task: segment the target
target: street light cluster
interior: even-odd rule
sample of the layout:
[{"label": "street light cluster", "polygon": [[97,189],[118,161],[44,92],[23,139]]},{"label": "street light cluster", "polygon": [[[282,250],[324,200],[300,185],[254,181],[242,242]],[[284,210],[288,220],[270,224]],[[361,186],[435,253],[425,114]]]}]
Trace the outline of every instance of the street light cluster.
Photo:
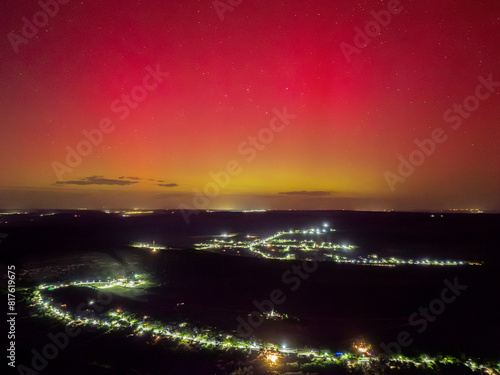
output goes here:
[{"label": "street light cluster", "polygon": [[329,237],[336,229],[326,228],[325,224],[322,228],[312,228],[304,230],[298,230],[280,231],[268,237],[261,238],[255,235],[239,236],[235,234],[230,236],[235,239],[229,239],[227,234],[223,234],[217,238],[193,245],[198,250],[220,252],[239,256],[244,255],[254,256],[268,259],[289,260],[314,258],[318,260],[357,265],[394,267],[400,265],[447,266],[482,265],[482,262],[472,262],[463,260],[407,259],[392,257],[379,257],[375,254],[366,257],[345,255],[357,247],[349,244],[331,242]]},{"label": "street light cluster", "polygon": [[[33,290],[29,299],[33,305],[48,316],[55,318],[71,326],[88,326],[108,331],[128,329],[132,329],[137,335],[149,335],[154,339],[168,339],[179,340],[188,345],[200,345],[208,349],[225,350],[231,348],[249,353],[255,352],[261,353],[271,367],[279,365],[287,356],[294,355],[307,358],[311,361],[320,360],[326,363],[337,364],[344,364],[350,367],[361,365],[379,365],[382,359],[370,353],[370,358],[365,357],[365,347],[368,351],[370,346],[364,343],[359,345],[352,353],[344,353],[338,352],[334,354],[326,350],[290,348],[285,345],[280,345],[250,339],[246,340],[238,337],[232,333],[210,328],[196,328],[185,322],[166,324],[162,322],[152,320],[147,316],[140,316],[122,309],[114,309],[90,316],[82,316],[71,314],[63,303],[56,306],[52,298],[44,298],[42,293],[71,285],[85,286],[97,289],[115,286],[134,288],[143,285],[147,280],[129,280],[125,278],[104,282],[97,281],[77,282],[66,284],[44,284]],[[441,359],[431,358],[427,356],[411,359],[399,355],[388,359],[390,361],[401,361],[419,366],[432,362],[437,363],[444,363],[452,357],[445,357]],[[468,358],[463,364],[475,371],[480,370],[488,371],[492,368],[482,365]],[[495,366],[500,370],[500,363]]]}]

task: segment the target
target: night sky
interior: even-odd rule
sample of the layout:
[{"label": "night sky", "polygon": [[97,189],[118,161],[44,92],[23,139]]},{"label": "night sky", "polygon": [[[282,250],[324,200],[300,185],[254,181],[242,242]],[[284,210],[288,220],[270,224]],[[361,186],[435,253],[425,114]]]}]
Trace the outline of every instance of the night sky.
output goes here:
[{"label": "night sky", "polygon": [[46,15],[38,1],[3,0],[1,13],[0,74],[0,208],[178,208],[243,209],[300,209],[413,210],[467,208],[500,211],[500,155],[498,151],[500,106],[500,1],[321,1],[202,0],[198,1],[134,0],[108,1],[47,0]]}]

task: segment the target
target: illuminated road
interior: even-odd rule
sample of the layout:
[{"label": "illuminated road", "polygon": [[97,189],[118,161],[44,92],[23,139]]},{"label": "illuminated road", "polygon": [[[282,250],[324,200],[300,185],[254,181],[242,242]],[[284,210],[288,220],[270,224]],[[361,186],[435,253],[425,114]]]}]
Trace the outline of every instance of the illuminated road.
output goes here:
[{"label": "illuminated road", "polygon": [[[131,280],[123,278],[106,282],[98,281],[75,282],[70,284],[42,285],[32,291],[31,301],[33,305],[50,316],[71,325],[89,325],[109,331],[114,330],[118,331],[125,328],[132,328],[137,335],[149,334],[154,339],[166,338],[183,340],[190,344],[196,343],[212,349],[225,349],[232,348],[248,352],[254,351],[266,353],[267,357],[273,364],[280,358],[291,355],[306,356],[310,358],[321,358],[330,363],[346,363],[350,368],[357,363],[380,363],[381,358],[375,356],[371,357],[364,357],[359,354],[347,353],[339,353],[335,356],[326,350],[304,349],[280,347],[274,344],[265,344],[256,340],[242,340],[231,333],[215,330],[202,332],[197,329],[197,334],[187,323],[173,324],[165,324],[161,322],[137,318],[134,314],[119,310],[110,310],[100,318],[93,316],[73,316],[62,307],[58,307],[43,299],[42,294],[43,290],[51,290],[67,287],[71,285],[76,286],[88,287],[100,290],[106,290],[113,287],[132,288],[140,288],[147,284],[148,280]],[[496,369],[478,364],[470,358],[465,362],[459,361],[455,358],[447,357],[439,361],[435,358],[425,357],[421,360],[412,359],[403,356],[391,357],[392,361],[411,362],[417,367],[431,362],[448,363],[460,362],[474,370],[489,374],[495,374],[495,371],[500,371],[500,362],[496,365]]]}]

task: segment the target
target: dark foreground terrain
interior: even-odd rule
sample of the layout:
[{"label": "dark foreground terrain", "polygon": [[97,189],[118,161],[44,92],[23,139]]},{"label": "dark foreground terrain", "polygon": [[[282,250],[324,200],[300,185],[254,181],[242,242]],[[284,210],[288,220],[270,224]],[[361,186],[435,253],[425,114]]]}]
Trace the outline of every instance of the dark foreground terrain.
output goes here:
[{"label": "dark foreground terrain", "polygon": [[[131,217],[88,211],[78,211],[46,216],[36,213],[4,216],[0,231],[7,234],[0,245],[4,269],[9,265],[16,265],[17,287],[16,362],[30,367],[35,351],[41,351],[49,341],[48,335],[65,329],[58,321],[40,315],[23,301],[23,287],[32,287],[38,284],[126,276],[138,273],[148,274],[159,285],[138,296],[115,296],[121,307],[167,322],[187,321],[194,326],[235,332],[239,324],[238,317],[246,321],[257,305],[269,299],[273,290],[279,289],[287,300],[274,306],[278,312],[289,316],[284,320],[266,320],[251,332],[256,339],[296,348],[305,347],[341,352],[351,352],[353,342],[362,339],[370,344],[374,355],[379,355],[404,332],[411,344],[402,347],[402,354],[414,357],[425,354],[437,357],[451,355],[459,359],[478,358],[482,361],[500,361],[498,341],[500,332],[498,291],[500,287],[498,245],[499,217],[495,215],[429,214],[330,212],[203,213],[193,217],[192,223],[187,226],[178,212],[159,212],[154,215]],[[127,331],[107,332],[86,327],[39,372],[53,374],[200,374],[271,373],[280,369],[260,367],[256,361],[250,369],[247,354],[232,350],[211,350],[168,340],[155,341],[146,336],[140,337]],[[401,266],[397,267],[370,267],[321,262],[298,283],[286,283],[282,276],[294,267],[304,267],[301,261],[283,261],[220,255],[192,250],[190,246],[201,238],[222,233],[242,233],[269,235],[280,230],[308,228],[325,222],[337,229],[335,240],[359,246],[355,251],[360,255],[373,254],[411,258],[459,259],[484,261],[484,266],[436,267]],[[383,370],[369,369],[329,368],[326,373],[351,373],[355,371],[379,373],[472,373],[470,368],[449,363],[414,370],[401,364]],[[156,252],[129,247],[132,242],[153,242],[173,248]],[[452,301],[439,304],[448,282],[463,286]],[[73,293],[63,298],[88,298],[84,295]],[[431,312],[424,316],[421,307]],[[310,371],[322,370],[311,366]]]}]

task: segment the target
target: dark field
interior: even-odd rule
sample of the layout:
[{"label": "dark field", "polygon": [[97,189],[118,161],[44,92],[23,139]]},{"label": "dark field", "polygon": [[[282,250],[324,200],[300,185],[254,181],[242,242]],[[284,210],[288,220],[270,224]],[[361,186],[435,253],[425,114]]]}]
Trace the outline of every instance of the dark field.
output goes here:
[{"label": "dark field", "polygon": [[[354,339],[362,337],[371,344],[375,353],[383,352],[380,344],[396,341],[399,333],[406,330],[413,342],[402,351],[412,356],[424,353],[462,355],[498,360],[500,356],[498,341],[500,326],[498,321],[500,280],[499,275],[499,215],[436,214],[432,219],[428,213],[302,212],[298,211],[255,213],[203,213],[193,217],[193,222],[187,226],[178,213],[160,213],[149,216],[123,218],[98,212],[79,211],[41,217],[36,214],[9,216],[1,231],[9,234],[0,245],[3,262],[16,265],[18,287],[53,281],[68,281],[124,275],[140,272],[149,273],[160,286],[149,289],[144,295],[114,296],[113,305],[143,313],[166,322],[186,320],[196,326],[208,326],[229,331],[238,329],[237,317],[245,318],[256,308],[252,302],[268,300],[273,289],[280,289],[286,299],[276,310],[294,318],[280,322],[266,321],[253,332],[256,338],[293,347],[327,348],[336,351],[348,351]],[[322,262],[298,285],[282,281],[284,273],[294,265],[303,266],[299,261],[282,261],[219,255],[194,251],[189,247],[203,237],[224,232],[269,235],[279,230],[300,229],[320,225],[325,221],[338,230],[332,240],[360,246],[355,251],[360,255],[376,253],[382,256],[448,259],[483,260],[485,266],[437,267],[414,266],[386,267],[369,267]],[[43,373],[63,373],[60,367],[72,365],[72,374],[199,374],[226,373],[216,367],[217,361],[239,361],[240,353],[219,354],[178,348],[166,342],[153,346],[144,338],[127,336],[127,332],[111,333],[84,331],[62,354],[52,361]],[[29,316],[30,310],[19,301],[20,316],[17,322],[17,363],[30,362],[32,348],[41,348],[47,341],[47,333],[61,329],[52,321]],[[420,332],[421,325],[409,324],[409,317],[421,307],[427,308],[434,299],[439,298],[447,280],[454,282],[468,287]],[[133,241],[153,242],[177,249],[155,252],[127,247]],[[84,298],[86,292],[78,291],[57,298]]]}]

